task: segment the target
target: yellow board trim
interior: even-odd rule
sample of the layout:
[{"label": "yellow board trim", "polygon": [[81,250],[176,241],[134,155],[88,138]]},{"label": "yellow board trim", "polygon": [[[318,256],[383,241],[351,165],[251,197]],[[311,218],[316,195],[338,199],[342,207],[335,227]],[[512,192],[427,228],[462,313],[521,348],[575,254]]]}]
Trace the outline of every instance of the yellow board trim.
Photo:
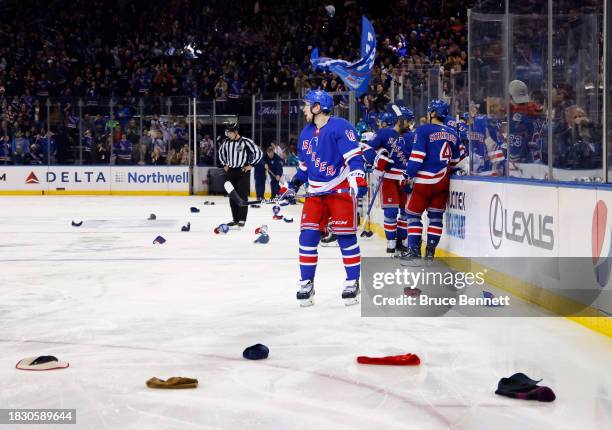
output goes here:
[{"label": "yellow board trim", "polygon": [[[524,300],[537,305],[557,315],[562,315],[564,309],[573,309],[578,305],[568,298],[551,292],[534,284],[526,282],[507,274],[491,269],[468,258],[457,255],[444,249],[438,248],[435,255],[444,260],[453,258],[453,266],[458,269],[485,272],[484,278],[487,283],[495,287],[508,292]],[[604,315],[600,316],[563,316],[566,318],[605,336],[612,337],[612,318]],[[369,229],[381,237],[385,238],[384,228],[378,224],[371,222]],[[595,308],[589,307],[584,310],[588,311],[588,315],[601,312]]]},{"label": "yellow board trim", "polygon": [[110,195],[123,196],[188,196],[190,195],[188,191],[145,191],[139,190],[137,191],[125,190],[46,190],[0,190],[0,196],[30,196],[53,195],[89,196],[106,196]]}]

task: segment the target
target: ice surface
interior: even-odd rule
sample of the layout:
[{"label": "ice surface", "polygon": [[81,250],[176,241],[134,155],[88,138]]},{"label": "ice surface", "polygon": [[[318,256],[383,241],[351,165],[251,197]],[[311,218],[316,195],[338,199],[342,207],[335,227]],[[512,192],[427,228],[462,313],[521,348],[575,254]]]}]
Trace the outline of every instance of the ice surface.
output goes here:
[{"label": "ice surface", "polygon": [[[361,318],[359,306],[345,308],[340,297],[344,275],[338,248],[321,248],[316,283],[316,306],[301,309],[294,298],[298,279],[297,244],[300,206],[282,208],[296,223],[274,222],[270,206],[250,210],[246,229],[215,236],[213,227],[230,220],[227,201],[220,197],[65,197],[3,197],[0,203],[0,408],[77,408],[77,428],[128,429],[312,429],[612,429],[612,345],[610,340],[563,318]],[[521,371],[554,389],[558,400],[548,404],[507,399],[493,394],[499,378]],[[413,352],[422,357],[421,367],[409,368],[357,365],[357,355],[385,355]],[[23,357],[49,354],[70,362],[70,369],[45,372],[18,371],[14,366]],[[169,391],[147,389],[144,382],[151,377],[190,376],[200,380],[197,390]],[[242,349],[257,342],[268,345],[270,359],[252,363],[241,358]],[[381,239],[362,242],[362,256],[383,255],[385,244]],[[271,239],[268,245],[253,244],[255,227],[267,223]],[[159,233],[168,240],[164,245],[151,244]],[[180,232],[180,227],[190,220],[190,233]],[[84,220],[83,227],[71,227],[71,221]],[[189,206],[200,207],[200,214],[190,214]],[[216,206],[202,206],[203,200],[215,200]],[[157,214],[157,221],[147,221],[150,212]]]}]

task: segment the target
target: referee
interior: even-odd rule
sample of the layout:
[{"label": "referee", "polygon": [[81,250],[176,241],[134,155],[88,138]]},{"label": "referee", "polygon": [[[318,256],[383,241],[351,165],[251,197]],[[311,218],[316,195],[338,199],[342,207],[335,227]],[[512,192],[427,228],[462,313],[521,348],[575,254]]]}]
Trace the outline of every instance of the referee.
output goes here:
[{"label": "referee", "polygon": [[[238,122],[228,124],[226,128],[225,133],[226,138],[222,142],[219,149],[219,159],[226,173],[226,180],[231,182],[237,192],[243,199],[247,200],[250,192],[250,173],[252,166],[258,163],[262,158],[263,154],[259,147],[250,139],[240,136],[239,131]],[[241,207],[230,199],[230,203],[233,221],[227,224],[231,227],[235,226],[242,227],[245,225],[248,211],[248,206]]]}]

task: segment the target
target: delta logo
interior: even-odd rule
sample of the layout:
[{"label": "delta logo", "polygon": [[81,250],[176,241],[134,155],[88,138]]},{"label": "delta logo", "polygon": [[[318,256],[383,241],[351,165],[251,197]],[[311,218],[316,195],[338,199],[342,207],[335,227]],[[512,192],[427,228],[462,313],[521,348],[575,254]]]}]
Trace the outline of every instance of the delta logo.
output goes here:
[{"label": "delta logo", "polygon": [[31,171],[27,177],[25,181],[26,184],[39,184],[39,180],[33,171]]},{"label": "delta logo", "polygon": [[598,200],[593,214],[592,229],[592,254],[594,273],[598,284],[603,288],[607,284],[610,277],[612,265],[612,236],[609,231],[607,218],[608,212],[606,204],[602,200]]}]

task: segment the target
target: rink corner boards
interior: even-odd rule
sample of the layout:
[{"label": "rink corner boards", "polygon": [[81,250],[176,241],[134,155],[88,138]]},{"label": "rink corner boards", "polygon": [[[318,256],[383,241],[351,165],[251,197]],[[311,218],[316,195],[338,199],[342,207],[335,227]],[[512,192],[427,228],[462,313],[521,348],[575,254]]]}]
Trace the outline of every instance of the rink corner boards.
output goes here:
[{"label": "rink corner boards", "polygon": [[[536,305],[556,315],[563,314],[560,310],[575,306],[571,301],[560,295],[551,292],[534,284],[526,282],[510,275],[497,271],[466,258],[443,249],[439,248],[436,251],[436,257],[446,261],[455,269],[485,272],[485,282],[495,287],[510,293],[523,300]],[[564,317],[605,336],[612,338],[612,318],[604,315],[600,316],[566,316]],[[369,228],[384,240],[385,238],[384,228],[376,223],[372,222]],[[587,314],[592,315],[598,312],[590,307]]]}]

